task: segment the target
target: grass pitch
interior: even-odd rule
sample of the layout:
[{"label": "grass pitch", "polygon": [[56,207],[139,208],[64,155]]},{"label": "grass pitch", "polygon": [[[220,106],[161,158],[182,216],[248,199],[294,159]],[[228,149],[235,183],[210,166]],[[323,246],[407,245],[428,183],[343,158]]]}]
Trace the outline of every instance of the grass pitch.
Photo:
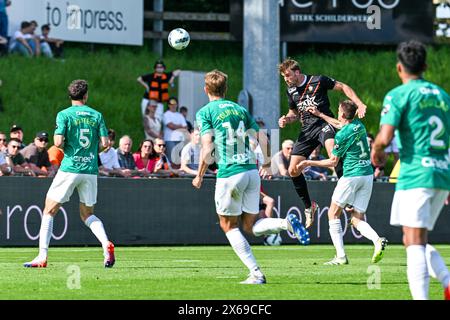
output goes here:
[{"label": "grass pitch", "polygon": [[[239,281],[246,279],[247,271],[229,246],[185,247],[116,247],[117,262],[113,269],[105,269],[102,264],[103,260],[101,248],[50,248],[49,263],[47,269],[27,269],[21,266],[23,262],[31,260],[37,252],[37,248],[0,248],[0,269],[2,273],[0,280],[0,299],[162,299],[171,300],[246,299],[250,300],[259,299],[327,299],[410,299],[406,276],[406,258],[404,248],[399,245],[390,245],[383,260],[378,264],[374,265],[370,263],[373,247],[368,245],[347,245],[346,249],[350,264],[345,266],[324,266],[323,263],[334,256],[334,247],[327,245],[313,245],[305,247],[290,245],[276,247],[253,246],[253,251],[267,278],[269,284],[261,286],[240,285]],[[442,300],[442,286],[432,278],[430,289],[430,298]],[[450,265],[450,245],[437,245],[437,249]]]}]

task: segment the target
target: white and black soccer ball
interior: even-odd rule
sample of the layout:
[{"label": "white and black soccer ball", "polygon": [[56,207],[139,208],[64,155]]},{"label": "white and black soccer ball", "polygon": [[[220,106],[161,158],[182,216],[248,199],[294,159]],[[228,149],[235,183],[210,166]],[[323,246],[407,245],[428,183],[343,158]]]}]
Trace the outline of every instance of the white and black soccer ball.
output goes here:
[{"label": "white and black soccer ball", "polygon": [[168,42],[171,47],[177,50],[182,50],[186,48],[189,45],[190,41],[190,36],[188,32],[184,29],[180,28],[177,28],[172,30],[169,34],[168,38]]},{"label": "white and black soccer ball", "polygon": [[280,235],[281,234],[273,234],[266,236],[264,239],[264,245],[273,246],[277,246],[282,244],[282,239]]}]

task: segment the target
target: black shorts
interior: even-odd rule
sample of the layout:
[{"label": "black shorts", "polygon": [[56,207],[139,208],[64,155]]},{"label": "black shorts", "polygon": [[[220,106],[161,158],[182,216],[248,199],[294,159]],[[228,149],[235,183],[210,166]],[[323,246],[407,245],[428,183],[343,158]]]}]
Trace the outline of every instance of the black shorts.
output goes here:
[{"label": "black shorts", "polygon": [[334,128],[326,122],[316,127],[307,131],[302,131],[294,145],[292,153],[293,156],[302,156],[308,158],[314,149],[320,144],[325,148],[325,141],[329,139],[334,139],[336,132]]}]

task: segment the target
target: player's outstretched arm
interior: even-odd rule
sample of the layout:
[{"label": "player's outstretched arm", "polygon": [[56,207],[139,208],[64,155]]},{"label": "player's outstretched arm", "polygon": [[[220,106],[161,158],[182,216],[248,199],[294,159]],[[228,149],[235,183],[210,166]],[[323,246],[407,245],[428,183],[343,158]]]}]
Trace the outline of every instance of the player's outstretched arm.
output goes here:
[{"label": "player's outstretched arm", "polygon": [[363,118],[365,116],[367,107],[359,98],[351,87],[344,83],[337,81],[336,82],[335,86],[333,90],[337,90],[342,92],[351,100],[355,103],[358,107],[357,113],[359,118]]},{"label": "player's outstretched arm", "polygon": [[301,161],[297,166],[298,171],[303,171],[306,167],[310,166],[323,167],[333,168],[337,166],[338,163],[340,158],[334,155],[332,155],[329,159],[317,160],[307,160]]},{"label": "player's outstretched arm", "polygon": [[308,111],[314,115],[320,118],[321,118],[334,127],[338,129],[342,129],[342,125],[339,120],[336,119],[326,115],[322,113],[315,107],[308,107],[307,110]]},{"label": "player's outstretched arm", "polygon": [[371,160],[374,166],[381,166],[384,164],[385,156],[384,150],[391,142],[394,136],[395,131],[395,127],[391,125],[384,124],[382,125],[378,134],[376,137],[372,147],[371,156]]},{"label": "player's outstretched arm", "polygon": [[201,148],[200,155],[198,172],[197,176],[193,179],[192,183],[195,188],[200,189],[202,184],[203,178],[207,170],[208,166],[213,161],[212,153],[214,149],[214,145],[211,133],[204,133],[201,138]]}]

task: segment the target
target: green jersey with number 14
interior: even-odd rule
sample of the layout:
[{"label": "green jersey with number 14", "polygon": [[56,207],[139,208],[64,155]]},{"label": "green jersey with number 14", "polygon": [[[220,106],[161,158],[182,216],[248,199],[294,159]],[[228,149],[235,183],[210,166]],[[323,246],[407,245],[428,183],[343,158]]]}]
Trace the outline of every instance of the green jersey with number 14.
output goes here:
[{"label": "green jersey with number 14", "polygon": [[370,150],[368,145],[366,129],[362,122],[357,119],[344,126],[335,136],[335,145],[332,153],[343,160],[343,176],[347,177],[364,176],[373,174],[373,170],[370,159]]},{"label": "green jersey with number 14", "polygon": [[245,108],[231,101],[221,99],[210,102],[198,111],[196,117],[197,125],[199,126],[201,136],[209,132],[214,136],[215,150],[215,157],[219,168],[217,178],[225,178],[246,171],[257,169],[256,162],[256,156],[250,146],[249,139],[249,130],[253,130],[253,134],[260,129],[254,120]]},{"label": "green jersey with number 14", "polygon": [[426,188],[450,190],[450,172],[449,168],[450,160],[450,97],[443,89],[436,85],[422,79],[416,79],[397,87],[389,92],[384,99],[381,121],[381,125],[391,125],[397,128],[397,133],[401,144],[400,153],[401,165],[396,190],[406,190],[416,188]]},{"label": "green jersey with number 14", "polygon": [[62,135],[65,137],[64,144],[64,157],[60,169],[65,172],[84,174],[98,174],[98,150],[100,137],[108,137],[107,130],[103,117],[101,113],[85,105],[81,106],[72,106],[59,112],[56,119],[56,126],[55,135]]}]

